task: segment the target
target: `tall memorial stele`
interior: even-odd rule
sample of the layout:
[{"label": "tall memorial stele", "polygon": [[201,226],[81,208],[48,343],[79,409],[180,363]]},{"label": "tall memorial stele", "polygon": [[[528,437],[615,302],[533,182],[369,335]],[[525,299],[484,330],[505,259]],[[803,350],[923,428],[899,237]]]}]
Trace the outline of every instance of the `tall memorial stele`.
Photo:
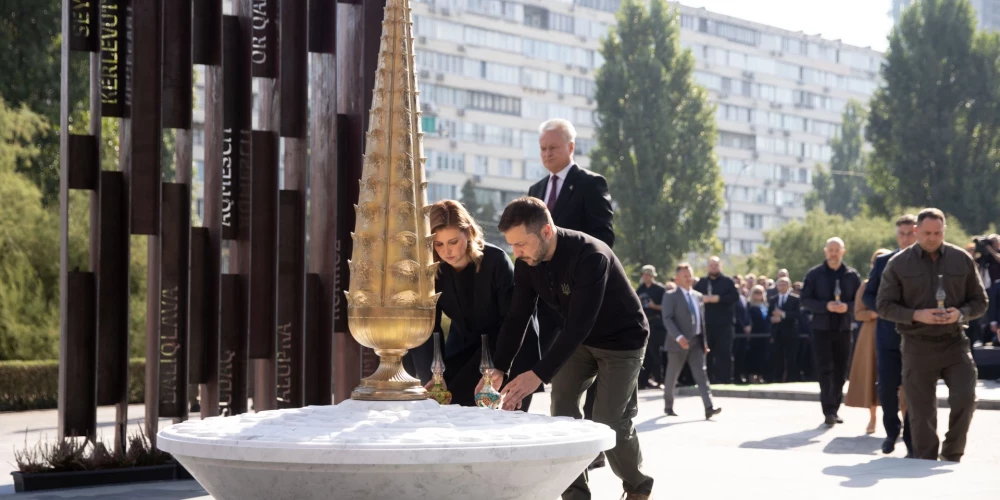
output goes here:
[{"label": "tall memorial stele", "polygon": [[380,401],[419,400],[429,397],[419,380],[407,374],[401,363],[406,351],[427,342],[434,325],[436,303],[440,294],[435,293],[434,280],[437,264],[433,262],[426,190],[419,101],[414,66],[415,62],[409,3],[396,1],[388,3],[380,44],[360,190],[356,211],[353,252],[350,261],[350,284],[347,296],[349,330],[359,343],[374,350],[380,359],[379,368],[352,392],[351,399]]}]

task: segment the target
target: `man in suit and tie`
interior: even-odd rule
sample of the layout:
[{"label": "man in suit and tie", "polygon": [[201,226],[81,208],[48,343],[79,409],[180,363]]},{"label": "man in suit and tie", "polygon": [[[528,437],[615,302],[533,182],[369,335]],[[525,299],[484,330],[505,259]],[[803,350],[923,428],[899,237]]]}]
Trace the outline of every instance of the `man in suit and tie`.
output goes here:
[{"label": "man in suit and tie", "polygon": [[769,308],[768,312],[772,326],[771,338],[774,369],[772,381],[777,382],[794,382],[799,381],[797,360],[798,352],[798,323],[801,307],[801,302],[798,296],[791,292],[791,280],[786,276],[778,279],[775,296],[769,299]]},{"label": "man in suit and tie", "polygon": [[[880,316],[876,322],[877,391],[883,411],[883,423],[887,436],[882,445],[882,453],[889,454],[893,452],[901,431],[908,457],[912,454],[911,430],[905,412],[901,421],[899,417],[900,403],[899,394],[902,383],[902,366],[901,339],[894,323]],[[896,220],[897,249],[891,253],[876,258],[861,298],[865,306],[872,310],[877,310],[878,291],[881,284],[883,273],[890,259],[902,250],[916,243],[916,234],[917,216],[907,213]]]},{"label": "man in suit and tie", "polygon": [[668,360],[664,391],[665,413],[669,416],[677,416],[673,409],[675,386],[680,373],[686,363],[689,367],[697,385],[705,408],[706,420],[721,412],[721,408],[714,408],[710,388],[706,372],[705,356],[709,350],[706,338],[703,298],[702,294],[692,289],[693,278],[689,264],[683,262],[675,268],[675,280],[677,288],[664,294],[662,305],[662,319],[667,332],[666,345]]},{"label": "man in suit and tie", "polygon": [[[613,211],[606,179],[599,174],[580,168],[574,161],[576,129],[568,120],[556,118],[542,123],[539,128],[539,144],[541,161],[550,175],[529,187],[529,195],[543,201],[557,227],[579,231],[589,235],[612,247],[614,242],[613,222]],[[541,352],[544,356],[563,327],[561,316],[546,304],[539,302],[537,311]],[[596,388],[595,384],[587,393],[584,409],[585,417],[591,420]],[[602,452],[592,464],[592,468],[601,467],[606,463]]]}]

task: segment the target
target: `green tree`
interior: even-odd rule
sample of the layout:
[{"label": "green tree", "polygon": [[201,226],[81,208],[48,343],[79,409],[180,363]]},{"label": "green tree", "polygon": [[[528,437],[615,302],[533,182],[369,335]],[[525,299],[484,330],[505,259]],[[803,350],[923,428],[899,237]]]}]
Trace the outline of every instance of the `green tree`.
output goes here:
[{"label": "green tree", "polygon": [[723,201],[723,183],[713,149],[716,139],[714,111],[703,88],[695,84],[692,78],[694,59],[690,51],[680,48],[678,14],[663,0],[653,0],[648,10],[644,1],[626,0],[617,15],[617,25],[601,43],[601,53],[606,62],[596,74],[596,95],[598,126],[596,130],[597,146],[591,153],[592,169],[606,176],[611,194],[617,205],[615,221],[616,253],[628,263],[651,264],[668,270],[676,257],[692,250],[706,250],[718,244],[713,235],[718,225]]},{"label": "green tree", "polygon": [[496,210],[494,206],[491,202],[480,203],[477,198],[476,193],[476,184],[472,179],[468,179],[461,189],[462,203],[481,226],[492,226],[497,220]]},{"label": "green tree", "polygon": [[[765,233],[766,243],[751,260],[757,263],[766,263],[768,267],[755,267],[755,271],[773,276],[778,268],[787,268],[793,281],[802,280],[809,269],[825,260],[823,249],[828,238],[838,236],[844,240],[847,253],[844,261],[864,276],[870,271],[869,261],[873,253],[880,248],[892,249],[896,248],[894,218],[868,215],[859,215],[850,219],[816,210],[808,213],[805,220],[790,222],[776,230]],[[953,217],[949,217],[945,240],[964,247],[969,241],[967,233]],[[909,212],[916,213],[916,209]]]},{"label": "green tree", "polygon": [[[5,48],[0,55],[0,75],[5,75],[0,94],[12,107],[26,106],[47,119],[48,128],[36,136],[39,154],[19,161],[16,169],[41,188],[45,205],[58,204],[59,178],[59,149],[61,46],[61,0],[5,0],[0,7],[0,46]],[[72,121],[86,127],[86,122],[79,113],[88,108],[89,80],[89,58],[80,55],[71,58],[70,92]]]},{"label": "green tree", "polygon": [[1000,215],[1000,77],[1000,36],[976,31],[972,7],[967,0],[920,0],[905,11],[900,22],[889,37],[889,46],[881,73],[884,84],[873,96],[867,138],[874,148],[869,178],[875,191],[869,202],[878,213],[888,214],[899,206],[935,206],[955,215],[971,230],[980,232]]},{"label": "green tree", "polygon": [[866,156],[863,150],[864,143],[863,132],[867,114],[861,103],[851,99],[843,112],[841,132],[831,143],[833,154],[829,171],[818,165],[813,180],[814,191],[809,194],[806,201],[808,210],[822,207],[826,212],[852,218],[862,213],[866,201],[871,191],[865,178],[866,172]]}]

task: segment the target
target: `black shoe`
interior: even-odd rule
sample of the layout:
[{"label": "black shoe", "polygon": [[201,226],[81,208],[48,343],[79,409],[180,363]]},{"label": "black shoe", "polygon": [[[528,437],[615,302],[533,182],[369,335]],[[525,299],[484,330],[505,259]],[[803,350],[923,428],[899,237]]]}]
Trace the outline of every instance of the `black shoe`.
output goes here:
[{"label": "black shoe", "polygon": [[674,416],[674,417],[678,416],[672,409],[668,408],[664,410],[664,413],[668,416]]},{"label": "black shoe", "polygon": [[831,427],[837,423],[836,421],[836,417],[833,415],[827,415],[825,419],[825,424],[829,427]]},{"label": "black shoe", "polygon": [[844,423],[843,419],[838,416],[840,415],[834,415],[835,422],[838,424],[842,424]]},{"label": "black shoe", "polygon": [[595,459],[588,467],[588,470],[595,470],[593,469],[601,468],[606,466],[606,458],[604,452],[601,452]]},{"label": "black shoe", "polygon": [[894,450],[897,437],[888,436],[890,437],[886,437],[882,444],[881,449],[884,454],[891,454]]},{"label": "black shoe", "polygon": [[708,408],[705,412],[705,416],[706,420],[710,420],[713,416],[717,415],[722,412],[722,408]]}]

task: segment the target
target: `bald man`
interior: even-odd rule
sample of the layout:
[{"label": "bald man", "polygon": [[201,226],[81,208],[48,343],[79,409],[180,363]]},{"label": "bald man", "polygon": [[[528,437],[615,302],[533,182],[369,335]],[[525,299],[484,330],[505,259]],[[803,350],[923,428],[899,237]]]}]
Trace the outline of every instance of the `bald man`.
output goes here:
[{"label": "bald man", "polygon": [[846,249],[843,240],[838,237],[831,237],[824,246],[825,262],[809,270],[804,280],[800,296],[802,305],[813,313],[812,325],[813,331],[813,348],[817,365],[816,369],[821,391],[820,397],[826,425],[830,426],[844,422],[838,415],[843,398],[843,390],[851,349],[851,333],[855,296],[861,285],[861,280],[858,272],[843,262]]}]

